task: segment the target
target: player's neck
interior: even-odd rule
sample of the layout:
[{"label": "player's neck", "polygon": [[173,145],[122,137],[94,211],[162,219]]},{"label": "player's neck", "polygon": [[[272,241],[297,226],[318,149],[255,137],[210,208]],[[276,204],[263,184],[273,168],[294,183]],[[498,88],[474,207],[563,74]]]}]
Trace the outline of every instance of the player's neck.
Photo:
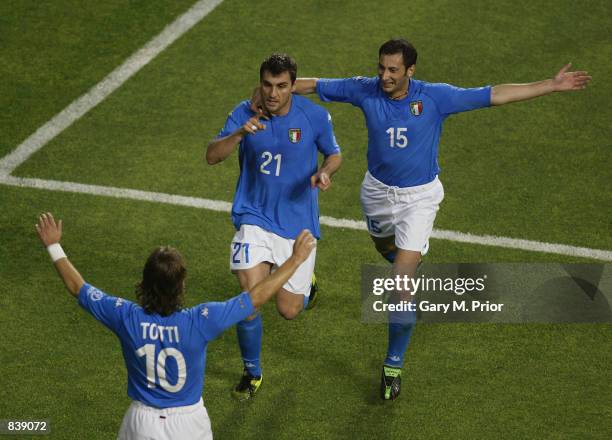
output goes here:
[{"label": "player's neck", "polygon": [[401,89],[394,93],[390,95],[389,94],[389,98],[393,100],[400,100],[404,99],[408,96],[409,92],[410,84],[410,79],[408,79],[406,86],[407,87],[403,90]]}]

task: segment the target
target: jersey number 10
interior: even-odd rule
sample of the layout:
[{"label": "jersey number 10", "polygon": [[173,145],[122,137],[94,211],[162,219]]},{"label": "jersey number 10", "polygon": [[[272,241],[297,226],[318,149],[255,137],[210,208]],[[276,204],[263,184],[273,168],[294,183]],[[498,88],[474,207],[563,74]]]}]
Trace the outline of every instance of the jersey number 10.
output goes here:
[{"label": "jersey number 10", "polygon": [[[155,371],[155,366],[157,366],[157,374],[160,386],[165,390],[169,392],[176,393],[182,389],[186,381],[186,365],[184,357],[180,351],[174,348],[166,348],[160,351],[156,362],[155,355],[155,344],[146,344],[137,350],[136,354],[140,357],[146,356],[146,361],[147,383],[148,388],[155,388],[156,384]],[[176,361],[178,369],[178,381],[173,385],[168,382],[166,376],[166,368],[165,366],[167,357],[174,357]]]},{"label": "jersey number 10", "polygon": [[408,146],[408,139],[406,135],[407,131],[407,127],[391,127],[385,131],[389,136],[389,146],[391,147],[404,148]]}]

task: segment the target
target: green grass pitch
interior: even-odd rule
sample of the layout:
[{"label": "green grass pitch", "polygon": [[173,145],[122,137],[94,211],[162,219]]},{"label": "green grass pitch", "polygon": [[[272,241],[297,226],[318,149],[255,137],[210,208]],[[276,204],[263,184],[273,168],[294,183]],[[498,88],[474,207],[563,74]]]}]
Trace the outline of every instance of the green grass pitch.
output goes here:
[{"label": "green grass pitch", "polygon": [[[534,81],[553,75],[567,61],[595,76],[589,90],[450,117],[446,123],[439,153],[446,196],[435,224],[438,228],[612,250],[611,86],[605,75],[611,68],[610,6],[604,1],[390,1],[380,3],[360,1],[258,2],[227,0],[104,101],[21,165],[13,175],[137,189],[231,201],[237,175],[236,158],[211,168],[202,160],[206,143],[218,132],[232,106],[247,97],[258,80],[259,62],[273,51],[285,51],[297,58],[300,76],[336,77],[374,74],[379,43],[393,36],[406,36],[419,50],[417,78],[465,86]],[[317,308],[288,323],[269,305],[263,310],[265,382],[256,400],[245,405],[232,401],[229,391],[242,369],[233,329],[209,346],[204,397],[216,439],[269,439],[610,438],[609,422],[612,416],[610,324],[551,325],[434,324],[417,326],[408,352],[401,398],[388,405],[377,398],[379,370],[386,346],[386,326],[360,323],[360,264],[381,262],[365,232],[324,227],[317,257],[317,273],[323,295]],[[32,229],[38,213],[50,210],[65,221],[64,249],[88,281],[111,293],[130,298],[149,250],[162,243],[177,246],[188,260],[187,305],[230,297],[239,287],[227,268],[228,244],[233,232],[228,214],[162,204],[0,185],[0,354],[0,419],[50,418],[53,439],[113,439],[129,402],[121,350],[114,336],[82,311],[64,290]],[[99,81],[193,4],[190,0],[98,1],[0,1],[0,106],[0,157],[9,153],[30,134]],[[365,166],[366,131],[361,113],[350,105],[328,105],[345,160],[331,190],[320,197],[322,215],[360,220],[358,193]],[[429,262],[586,262],[573,257],[432,240]]]}]

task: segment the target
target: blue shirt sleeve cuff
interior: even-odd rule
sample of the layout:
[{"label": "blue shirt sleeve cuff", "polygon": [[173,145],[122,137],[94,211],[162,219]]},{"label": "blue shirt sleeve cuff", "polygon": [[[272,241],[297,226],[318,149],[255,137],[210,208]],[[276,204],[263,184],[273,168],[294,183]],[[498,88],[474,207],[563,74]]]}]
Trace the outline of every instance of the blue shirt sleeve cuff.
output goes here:
[{"label": "blue shirt sleeve cuff", "polygon": [[83,307],[85,307],[85,305],[87,297],[87,291],[90,287],[90,285],[89,284],[85,282],[79,291],[78,298],[78,303]]},{"label": "blue shirt sleeve cuff", "polygon": [[320,100],[324,102],[331,102],[331,100],[326,97],[323,93],[324,93],[322,89],[324,87],[324,83],[328,80],[324,79],[321,79],[321,78],[316,81],[316,92]]},{"label": "blue shirt sleeve cuff", "polygon": [[248,292],[244,291],[239,295],[242,296],[247,309],[248,309],[249,313],[248,314],[249,316],[257,312],[256,311],[256,310],[252,303],[251,298]]}]

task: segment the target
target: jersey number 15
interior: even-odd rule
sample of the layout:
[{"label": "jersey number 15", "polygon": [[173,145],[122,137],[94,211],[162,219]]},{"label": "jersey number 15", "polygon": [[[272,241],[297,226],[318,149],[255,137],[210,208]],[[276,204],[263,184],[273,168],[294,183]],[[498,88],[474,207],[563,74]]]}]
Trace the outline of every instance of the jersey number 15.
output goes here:
[{"label": "jersey number 15", "polygon": [[406,127],[391,127],[385,131],[389,136],[389,145],[391,148],[395,147],[400,148],[404,148],[408,146],[408,139],[406,135],[407,131]]}]

